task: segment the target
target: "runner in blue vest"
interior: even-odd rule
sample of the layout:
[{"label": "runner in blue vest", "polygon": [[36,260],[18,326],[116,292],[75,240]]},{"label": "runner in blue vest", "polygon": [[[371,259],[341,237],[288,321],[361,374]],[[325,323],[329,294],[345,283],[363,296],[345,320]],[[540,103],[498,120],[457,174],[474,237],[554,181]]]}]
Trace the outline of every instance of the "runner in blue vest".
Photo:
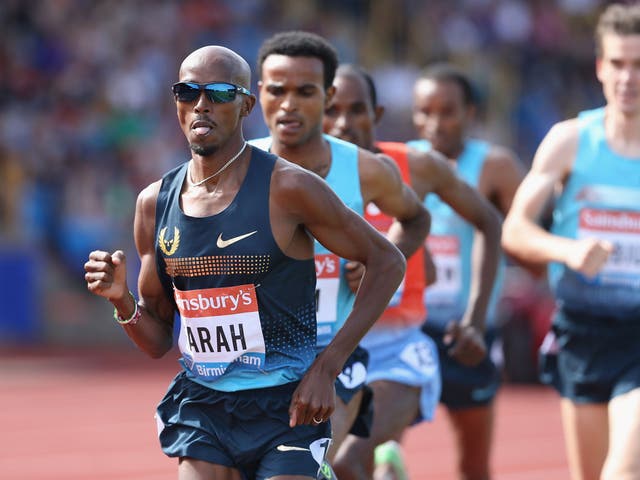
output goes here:
[{"label": "runner in blue vest", "polygon": [[[549,264],[549,278],[557,306],[551,330],[541,348],[541,380],[556,387],[562,398],[561,409],[570,469],[574,479],[640,479],[640,3],[625,5],[615,4],[608,7],[600,17],[596,30],[596,74],[602,85],[606,103],[604,107],[582,112],[576,117],[554,125],[537,150],[531,170],[519,188],[504,226],[503,245],[514,256]],[[547,232],[536,223],[547,201],[558,195],[555,204],[551,231]]]},{"label": "runner in blue vest", "polygon": [[[183,61],[173,90],[179,123],[191,149],[191,159],[147,187],[138,196],[133,231],[142,266],[138,280],[139,301],[128,288],[124,252],[92,251],[85,265],[87,288],[114,304],[114,317],[140,349],[156,359],[172,349],[174,315],[180,315],[179,347],[182,367],[157,409],[160,444],[166,455],[179,458],[179,480],[242,479],[316,479],[331,438],[329,419],[335,407],[334,383],[345,362],[366,331],[380,315],[402,279],[405,262],[400,251],[342,203],[325,182],[313,174],[274,155],[246,145],[241,124],[255,106],[255,96],[250,93],[250,67],[240,56],[225,47],[207,46],[193,52]],[[365,263],[366,271],[352,309],[332,341],[318,354],[316,347],[316,278],[314,262],[314,239],[336,255]]]}]

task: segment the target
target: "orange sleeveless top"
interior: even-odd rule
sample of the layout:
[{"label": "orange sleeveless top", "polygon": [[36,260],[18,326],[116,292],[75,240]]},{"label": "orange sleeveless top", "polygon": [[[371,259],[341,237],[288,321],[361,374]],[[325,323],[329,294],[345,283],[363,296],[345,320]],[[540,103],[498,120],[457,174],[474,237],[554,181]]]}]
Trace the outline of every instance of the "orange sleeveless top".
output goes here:
[{"label": "orange sleeveless top", "polygon": [[[407,261],[407,266],[405,276],[401,285],[381,317],[377,322],[378,325],[384,324],[397,326],[402,325],[406,326],[422,324],[426,317],[426,309],[423,299],[423,295],[426,284],[424,266],[424,251],[421,246]],[[410,185],[410,174],[407,154],[408,148],[406,144],[398,142],[377,142],[376,146],[385,154],[391,157],[396,163],[406,184]],[[376,206],[370,203],[365,207],[365,219],[381,233],[386,234],[391,226],[393,219],[379,211]]]}]

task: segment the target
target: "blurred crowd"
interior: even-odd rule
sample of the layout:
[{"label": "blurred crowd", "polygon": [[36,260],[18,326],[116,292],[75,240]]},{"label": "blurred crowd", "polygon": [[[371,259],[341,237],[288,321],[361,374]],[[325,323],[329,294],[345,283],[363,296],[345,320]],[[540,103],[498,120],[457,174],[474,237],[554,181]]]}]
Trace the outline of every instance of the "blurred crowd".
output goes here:
[{"label": "blurred crowd", "polygon": [[[411,89],[418,72],[429,62],[446,59],[463,67],[474,78],[483,107],[477,130],[484,138],[510,146],[527,165],[538,143],[554,121],[603,103],[594,73],[592,33],[595,19],[605,3],[594,0],[193,0],[176,1],[158,0],[116,1],[108,0],[4,0],[0,6],[0,173],[4,185],[0,192],[0,248],[26,247],[43,253],[63,265],[81,284],[82,266],[88,252],[93,248],[133,250],[131,230],[136,194],[168,169],[187,159],[188,151],[178,126],[169,86],[176,81],[178,65],[187,53],[205,44],[228,45],[254,65],[260,41],[276,31],[294,29],[312,30],[328,38],[338,49],[341,61],[360,63],[372,73],[388,113],[378,135],[380,139],[408,140],[414,136],[410,116]],[[245,124],[248,139],[267,133],[257,108]]]}]

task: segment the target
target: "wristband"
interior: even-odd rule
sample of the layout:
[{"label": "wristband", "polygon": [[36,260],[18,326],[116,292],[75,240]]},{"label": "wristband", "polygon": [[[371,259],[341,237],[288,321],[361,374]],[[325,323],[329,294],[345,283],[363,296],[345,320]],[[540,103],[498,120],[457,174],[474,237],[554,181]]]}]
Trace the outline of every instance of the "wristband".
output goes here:
[{"label": "wristband", "polygon": [[114,318],[119,324],[124,325],[135,325],[141,317],[142,313],[141,309],[138,307],[138,303],[135,298],[135,297],[131,291],[129,291],[129,294],[134,301],[134,306],[135,304],[134,311],[130,318],[126,319],[119,315],[117,308],[114,308]]}]

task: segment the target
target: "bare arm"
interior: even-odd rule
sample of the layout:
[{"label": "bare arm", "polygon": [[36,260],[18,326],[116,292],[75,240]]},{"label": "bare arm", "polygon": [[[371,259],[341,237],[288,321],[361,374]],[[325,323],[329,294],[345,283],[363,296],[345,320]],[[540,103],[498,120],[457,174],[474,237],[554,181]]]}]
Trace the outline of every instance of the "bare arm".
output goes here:
[{"label": "bare arm", "polygon": [[[164,291],[156,270],[155,261],[155,240],[154,236],[155,220],[155,204],[160,183],[155,183],[143,190],[138,197],[134,223],[134,236],[141,263],[141,268],[138,280],[138,287],[140,298],[138,305],[142,315],[136,325],[123,325],[125,331],[141,350],[154,358],[159,358],[172,348],[172,330],[174,310],[173,304]],[[123,251],[117,251],[112,254],[102,251],[93,251],[85,265],[87,286],[90,291],[111,301],[123,318],[129,318],[134,311],[134,303],[129,293],[126,278],[126,260]]]},{"label": "bare arm", "polygon": [[486,311],[493,288],[500,254],[500,239],[501,231],[499,215],[493,206],[475,189],[459,178],[443,156],[437,152],[432,151],[427,153],[415,152],[424,157],[418,162],[424,167],[418,172],[430,180],[432,191],[436,194],[458,214],[474,227],[475,232],[472,255],[472,275],[469,300],[466,312],[461,322],[462,327],[470,325],[484,333]]},{"label": "bare arm", "polygon": [[505,221],[502,243],[506,251],[515,257],[530,261],[546,263],[551,262],[559,262],[588,276],[594,276],[605,262],[612,249],[612,245],[608,242],[591,239],[578,240],[555,235],[544,230],[538,223],[540,214],[557,187],[565,182],[571,172],[577,149],[578,135],[578,121],[574,119],[556,124],[543,140],[535,155],[532,167],[516,193],[512,207]]},{"label": "bare arm", "polygon": [[448,333],[445,337],[445,342],[453,344],[449,353],[462,363],[469,365],[477,364],[486,354],[484,336],[486,312],[493,288],[500,255],[500,235],[501,231],[499,214],[480,192],[459,178],[444,156],[435,151],[421,152],[410,150],[412,182],[419,196],[423,198],[429,193],[435,193],[459,215],[475,228],[472,255],[472,274],[469,297],[465,313],[460,323],[452,322],[448,328]]},{"label": "bare arm", "polygon": [[[525,175],[522,166],[514,153],[504,147],[493,146],[487,156],[479,184],[479,190],[498,210],[502,214],[502,218],[506,217],[511,207],[516,192]],[[512,260],[536,277],[543,277],[546,273],[546,265],[521,258],[511,257]]]},{"label": "bare arm", "polygon": [[365,204],[372,202],[385,214],[395,219],[386,236],[407,258],[423,245],[430,228],[430,216],[420,200],[412,188],[403,182],[398,167],[392,159],[382,154],[374,154],[360,149],[359,164],[359,169],[363,199]]},{"label": "bare arm", "polygon": [[326,419],[333,409],[333,404],[327,407],[329,392],[333,393],[333,383],[348,357],[368,330],[382,313],[401,281],[405,270],[405,262],[401,252],[358,215],[343,204],[327,184],[315,175],[294,166],[289,165],[278,169],[272,182],[272,196],[277,210],[285,213],[295,225],[301,225],[324,246],[341,257],[362,263],[366,268],[353,308],[343,326],[331,342],[319,355],[294,394],[291,410],[291,425],[306,423],[314,415],[319,414]]},{"label": "bare arm", "polygon": [[496,146],[492,146],[487,156],[479,183],[479,190],[482,195],[490,201],[505,218],[510,209],[516,192],[525,175],[522,166],[514,153],[504,147]]}]

